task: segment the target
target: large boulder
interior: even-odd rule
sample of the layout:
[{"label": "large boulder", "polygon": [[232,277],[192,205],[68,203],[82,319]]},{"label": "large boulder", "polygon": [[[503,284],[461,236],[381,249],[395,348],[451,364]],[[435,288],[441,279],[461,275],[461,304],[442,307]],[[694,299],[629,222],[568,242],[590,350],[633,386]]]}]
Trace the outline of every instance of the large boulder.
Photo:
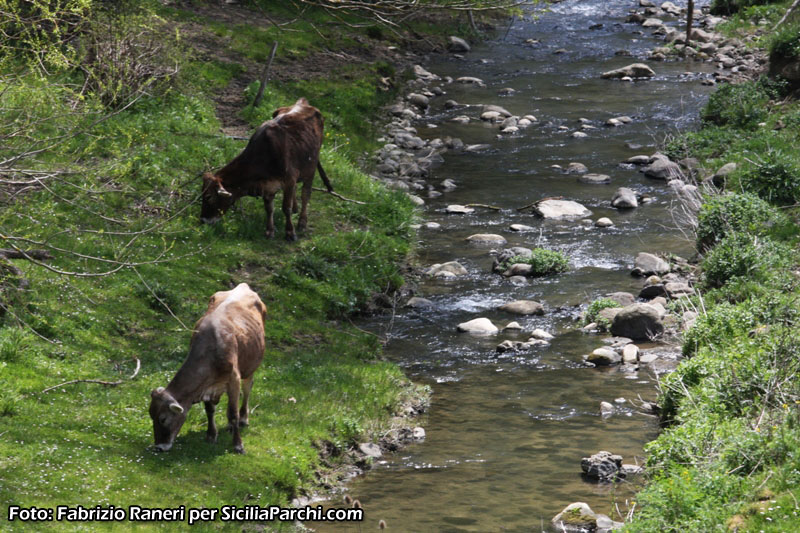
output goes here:
[{"label": "large boulder", "polygon": [[663,333],[664,327],[660,319],[658,311],[652,305],[637,303],[624,308],[617,313],[611,325],[611,332],[613,335],[630,338],[634,340],[647,340]]},{"label": "large boulder", "polygon": [[564,531],[569,533],[576,532],[595,531],[597,526],[596,521],[598,515],[592,511],[588,504],[581,502],[576,502],[567,506],[552,519],[552,523],[558,531]]},{"label": "large boulder", "polygon": [[608,71],[602,74],[602,78],[607,79],[619,79],[624,77],[637,78],[649,78],[655,76],[655,72],[648,66],[642,63],[634,63],[618,69]]},{"label": "large boulder", "polygon": [[496,334],[499,330],[488,318],[481,317],[457,325],[458,331],[479,335],[487,335]]},{"label": "large boulder", "polygon": [[622,465],[622,456],[611,453],[607,451],[600,451],[588,457],[581,458],[581,469],[588,478],[604,481],[613,481],[618,475]]},{"label": "large boulder", "polygon": [[500,235],[496,234],[475,234],[466,238],[466,240],[473,244],[503,245],[507,243],[506,239]]},{"label": "large boulder", "polygon": [[587,361],[597,366],[607,366],[619,363],[621,360],[621,355],[611,348],[605,347],[600,348],[596,349],[590,354],[586,358]]},{"label": "large boulder", "polygon": [[634,262],[634,268],[632,272],[632,275],[644,277],[654,275],[658,275],[658,276],[669,273],[670,269],[669,263],[662,259],[650,253],[642,252],[637,255]]},{"label": "large boulder", "polygon": [[571,218],[579,217],[582,218],[590,216],[592,213],[586,207],[579,203],[574,201],[564,200],[548,199],[537,203],[534,207],[534,212],[541,217],[550,219]]},{"label": "large boulder", "polygon": [[517,300],[505,304],[499,307],[500,310],[515,314],[524,315],[544,315],[544,309],[542,304],[538,302],[530,300]]}]

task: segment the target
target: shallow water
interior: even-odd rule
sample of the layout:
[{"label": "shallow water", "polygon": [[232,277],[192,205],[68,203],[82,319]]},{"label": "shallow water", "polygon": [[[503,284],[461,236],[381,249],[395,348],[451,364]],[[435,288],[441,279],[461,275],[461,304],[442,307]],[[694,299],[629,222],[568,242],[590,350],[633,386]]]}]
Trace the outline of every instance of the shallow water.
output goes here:
[{"label": "shallow water", "polygon": [[[629,275],[637,252],[691,254],[691,246],[673,220],[671,191],[664,182],[652,180],[619,162],[635,154],[651,154],[666,134],[690,127],[709,90],[699,83],[712,69],[698,62],[649,63],[658,75],[654,80],[631,83],[599,79],[602,72],[644,59],[657,40],[649,35],[633,35],[640,26],[622,22],[637,1],[567,0],[536,19],[516,20],[506,37],[475,46],[465,59],[440,58],[424,67],[442,77],[478,76],[487,83],[486,89],[456,84],[443,86],[448,95],[434,99],[428,115],[416,125],[423,138],[454,136],[468,144],[489,143],[492,148],[477,154],[445,154],[445,163],[434,171],[431,182],[452,178],[459,187],[437,199],[425,199],[424,220],[441,223],[441,230],[419,230],[419,263],[425,265],[458,259],[471,273],[454,281],[423,281],[419,294],[434,301],[434,311],[400,310],[387,333],[385,318],[364,325],[391,337],[386,353],[415,381],[433,386],[432,406],[423,420],[428,439],[380,462],[372,471],[348,484],[347,492],[360,500],[367,513],[363,531],[376,529],[378,520],[386,519],[389,531],[428,532],[548,531],[551,518],[570,502],[585,501],[595,510],[619,519],[616,507],[624,513],[636,481],[603,486],[581,479],[580,458],[603,449],[622,454],[626,463],[642,462],[642,446],[658,432],[654,419],[636,412],[630,400],[656,398],[654,371],[644,366],[637,372],[581,367],[582,356],[603,344],[600,337],[578,332],[580,306],[615,290],[637,293],[643,282]],[[565,252],[571,260],[569,272],[516,286],[491,271],[490,247],[469,245],[464,238],[474,233],[500,233],[514,246],[543,246]],[[494,347],[503,339],[524,340],[528,337],[511,331],[484,338],[455,332],[456,324],[485,315],[500,327],[515,319],[528,331],[538,326],[557,336],[552,344],[526,353],[497,354]],[[447,122],[455,115],[480,116],[480,107],[443,111],[444,100],[452,98],[463,104],[500,104],[516,115],[534,114],[540,122],[512,137],[497,139],[497,128],[478,122],[462,125]],[[551,195],[583,202],[592,212],[592,220],[607,215],[616,225],[603,231],[576,221],[548,222],[514,209]],[[655,202],[622,213],[610,207],[610,198],[620,185],[654,196]],[[611,185],[588,185],[548,167],[553,164],[567,165],[571,161],[583,162],[591,172],[611,175]],[[498,305],[514,299],[531,299],[544,303],[545,316],[523,318],[495,310]],[[444,207],[453,204],[484,203],[502,207],[501,212],[478,208],[472,215],[446,215]],[[599,402],[627,398],[611,418],[600,418]],[[586,139],[573,139],[568,134],[579,129],[579,118],[588,118],[595,127]],[[308,524],[320,532],[358,531],[358,525]],[[628,114],[634,122],[618,128],[603,127],[606,118]],[[535,231],[520,234],[507,230],[513,222],[533,226]],[[496,96],[503,86],[517,89],[513,97]],[[634,57],[616,57],[615,50],[628,49]],[[523,44],[527,38],[541,39],[539,46]],[[600,22],[600,30],[587,29]]]}]

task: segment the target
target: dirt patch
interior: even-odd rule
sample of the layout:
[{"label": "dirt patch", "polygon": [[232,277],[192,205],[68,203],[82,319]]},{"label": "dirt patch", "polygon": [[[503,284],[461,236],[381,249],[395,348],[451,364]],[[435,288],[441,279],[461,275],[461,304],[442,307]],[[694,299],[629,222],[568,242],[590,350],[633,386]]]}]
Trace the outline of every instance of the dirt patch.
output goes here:
[{"label": "dirt patch", "polygon": [[[407,31],[401,31],[396,34],[400,42],[395,47],[384,41],[361,35],[350,36],[359,44],[346,49],[335,50],[329,49],[312,53],[301,59],[280,58],[280,50],[271,68],[270,82],[286,83],[298,80],[310,80],[334,76],[346,80],[348,67],[372,65],[378,62],[385,62],[395,66],[398,72],[420,61],[422,55],[434,52],[444,52],[444,40]],[[261,77],[265,66],[232,50],[228,39],[215,34],[200,21],[188,21],[183,24],[182,33],[200,60],[205,59],[240,65],[244,70],[214,97],[218,118],[222,124],[222,133],[233,136],[249,136],[252,127],[238,115],[247,103],[244,91],[249,84]],[[204,4],[184,3],[181,8],[201,18],[235,26],[244,24],[264,28],[280,25],[291,31],[292,20],[285,20],[260,10],[233,4],[209,3]],[[348,31],[346,27],[342,27],[342,31]]]}]

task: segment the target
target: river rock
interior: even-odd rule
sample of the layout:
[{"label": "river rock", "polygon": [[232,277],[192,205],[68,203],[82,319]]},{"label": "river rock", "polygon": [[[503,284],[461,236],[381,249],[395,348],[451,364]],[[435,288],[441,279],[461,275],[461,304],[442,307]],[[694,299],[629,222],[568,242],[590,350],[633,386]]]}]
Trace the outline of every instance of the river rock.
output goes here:
[{"label": "river rock", "polygon": [[445,212],[452,214],[470,214],[474,212],[473,208],[468,207],[458,204],[451,204],[446,207]]},{"label": "river rock", "polygon": [[533,269],[533,265],[526,263],[513,263],[504,273],[503,271],[503,276],[511,278],[511,277],[528,276],[530,275]]},{"label": "river rock", "polygon": [[592,531],[596,531],[596,526],[597,514],[591,510],[588,504],[581,502],[576,502],[568,505],[552,519],[552,523],[557,530],[569,533]]},{"label": "river rock", "polygon": [[664,26],[664,22],[658,18],[652,17],[646,19],[641,25],[645,28],[658,28]]},{"label": "river rock", "polygon": [[512,231],[519,232],[525,232],[532,231],[536,228],[522,224],[513,224],[508,228]]},{"label": "river rock", "polygon": [[661,321],[657,310],[651,306],[646,304],[635,303],[620,310],[616,315],[611,325],[611,333],[614,335],[628,337],[635,341],[640,340],[647,340],[663,333],[664,327]]},{"label": "river rock", "polygon": [[615,193],[611,202],[612,207],[619,209],[629,209],[638,207],[638,201],[636,193],[632,189],[625,187],[620,187]]},{"label": "river rock", "polygon": [[647,166],[642,169],[646,177],[663,180],[680,179],[684,178],[682,170],[678,164],[664,157],[660,157],[655,159]]},{"label": "river rock", "polygon": [[539,328],[537,328],[530,333],[531,337],[535,339],[548,341],[553,340],[554,336],[547,332]]},{"label": "river rock", "polygon": [[614,225],[613,221],[607,217],[603,217],[599,219],[593,224],[597,227],[602,228],[610,227]]},{"label": "river rock", "polygon": [[487,318],[481,317],[457,325],[458,331],[471,333],[474,334],[481,334],[485,335],[494,334],[500,330]]},{"label": "river rock", "polygon": [[632,271],[632,275],[643,277],[653,275],[663,275],[670,272],[670,266],[666,261],[652,254],[644,252],[640,252],[636,257],[634,263],[635,268]]},{"label": "river rock", "polygon": [[483,151],[487,149],[491,148],[491,145],[483,143],[479,144],[475,144],[467,145],[462,149],[466,152],[473,153]]},{"label": "river rock", "polygon": [[429,106],[429,99],[424,95],[416,93],[412,93],[408,95],[408,101],[412,104],[421,109],[427,109]]},{"label": "river rock", "polygon": [[377,459],[382,456],[382,452],[379,446],[373,443],[366,442],[359,445],[359,449],[365,456],[370,458]]},{"label": "river rock", "polygon": [[518,322],[514,321],[512,321],[507,324],[503,329],[503,331],[510,330],[522,330],[523,328]]},{"label": "river rock", "polygon": [[602,319],[609,324],[612,323],[615,317],[622,309],[618,307],[612,307],[610,308],[605,308],[598,311],[597,316],[598,319]]},{"label": "river rock", "polygon": [[665,287],[663,283],[654,283],[645,286],[640,292],[638,296],[643,299],[647,300],[651,300],[655,298],[665,296],[668,294]]},{"label": "river rock", "polygon": [[500,310],[514,314],[525,315],[544,315],[544,309],[541,303],[529,300],[519,300],[507,303],[499,307]]},{"label": "river rock", "polygon": [[435,276],[441,272],[449,272],[456,276],[468,275],[468,270],[456,261],[451,261],[446,263],[433,265],[424,273],[429,276]]},{"label": "river rock", "polygon": [[664,287],[669,298],[676,299],[681,297],[688,296],[694,294],[694,289],[686,282],[675,281],[677,282],[670,282],[666,283]]},{"label": "river rock", "polygon": [[513,116],[508,110],[501,106],[490,104],[482,106],[482,113],[490,112],[494,112],[499,114],[505,118]]},{"label": "river rock", "polygon": [[582,218],[591,216],[593,214],[586,207],[576,201],[548,199],[538,202],[533,209],[536,214],[544,218],[550,219],[571,218],[579,217]]},{"label": "river rock", "polygon": [[711,180],[714,186],[721,189],[725,188],[727,183],[727,179],[730,174],[736,170],[738,164],[731,162],[727,163],[721,167],[712,175]]},{"label": "river rock", "polygon": [[636,165],[646,165],[650,163],[650,156],[646,155],[637,155],[629,158],[624,161],[624,163]]},{"label": "river rock", "polygon": [[428,309],[433,307],[434,305],[432,301],[425,298],[419,297],[412,297],[406,302],[405,307],[419,309]]},{"label": "river rock", "polygon": [[526,285],[528,282],[527,278],[524,276],[517,275],[513,275],[509,277],[508,276],[508,281],[515,285],[521,286],[522,285]]},{"label": "river rock", "polygon": [[485,111],[480,115],[480,119],[484,121],[491,122],[497,122],[501,120],[503,116],[499,112],[495,111]]},{"label": "river rock", "polygon": [[423,226],[427,229],[435,230],[436,229],[441,229],[441,224],[434,222],[426,222]]},{"label": "river rock", "polygon": [[454,117],[450,119],[450,122],[461,124],[467,124],[470,122],[470,118],[468,116],[464,115],[460,115]]},{"label": "river rock", "polygon": [[576,138],[586,138],[589,136],[585,133],[580,131],[576,131],[571,134],[571,137]]},{"label": "river rock", "polygon": [[567,167],[566,172],[573,174],[582,174],[588,172],[588,168],[583,163],[577,162],[570,162]]},{"label": "river rock", "polygon": [[609,71],[602,74],[602,78],[607,79],[620,79],[624,77],[637,78],[647,78],[655,76],[655,72],[648,66],[642,63],[634,63],[621,68]]},{"label": "river rock", "polygon": [[607,175],[603,174],[592,173],[588,173],[582,175],[578,177],[578,180],[583,183],[592,184],[607,184],[611,182],[611,177]]},{"label": "river rock", "polygon": [[440,79],[440,77],[428,71],[419,65],[413,65],[413,71],[414,75],[419,79],[427,80],[431,81]]},{"label": "river rock", "polygon": [[485,87],[484,81],[477,77],[463,76],[465,77],[460,77],[455,80],[457,83],[466,84],[476,85],[480,87]]},{"label": "river rock", "polygon": [[609,416],[613,414],[615,410],[614,406],[610,403],[603,400],[600,404],[600,410],[601,414],[604,418]]},{"label": "river rock", "polygon": [[424,428],[422,427],[415,427],[412,431],[412,438],[416,441],[424,441],[426,437],[426,432]]},{"label": "river rock", "polygon": [[479,244],[503,245],[507,243],[506,239],[500,235],[494,234],[473,234],[465,239],[471,243]]},{"label": "river rock", "polygon": [[622,456],[611,453],[607,451],[600,451],[589,457],[584,457],[581,461],[581,468],[583,472],[587,477],[601,481],[612,481],[616,479],[620,470],[622,463]]},{"label": "river rock", "polygon": [[631,364],[635,363],[638,359],[639,349],[635,344],[628,344],[624,346],[622,354],[623,362],[627,364]]},{"label": "river rock", "polygon": [[449,39],[448,50],[454,53],[465,53],[470,51],[471,49],[468,43],[463,39],[459,37],[455,36],[450,36]]},{"label": "river rock", "polygon": [[624,292],[615,292],[607,295],[606,297],[616,302],[622,306],[625,307],[634,303],[635,303],[635,298],[632,293]]},{"label": "river rock", "polygon": [[595,350],[585,358],[587,361],[597,366],[606,366],[619,363],[621,359],[620,355],[613,349],[606,347],[595,349]]}]

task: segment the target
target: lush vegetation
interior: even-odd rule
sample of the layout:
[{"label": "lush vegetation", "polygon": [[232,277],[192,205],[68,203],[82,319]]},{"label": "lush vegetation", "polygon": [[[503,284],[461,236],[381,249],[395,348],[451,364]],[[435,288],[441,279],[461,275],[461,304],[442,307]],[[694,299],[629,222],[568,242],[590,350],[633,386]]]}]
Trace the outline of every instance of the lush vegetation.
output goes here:
[{"label": "lush vegetation", "polygon": [[700,313],[693,327],[683,335],[683,351],[687,359],[661,383],[661,414],[667,429],[647,447],[649,478],[636,500],[636,513],[625,531],[796,531],[800,526],[800,454],[800,342],[796,333],[800,316],[797,269],[799,234],[797,206],[800,162],[796,139],[800,138],[800,103],[788,98],[781,83],[763,79],[717,90],[703,113],[704,127],[669,142],[669,151],[699,157],[711,174],[724,163],[735,162],[738,168],[728,176],[723,191],[708,197],[698,216],[697,247],[702,256],[701,292],[685,304]]},{"label": "lush vegetation", "polygon": [[610,329],[610,321],[599,316],[600,311],[604,309],[621,307],[621,305],[615,300],[608,298],[599,298],[590,303],[584,315],[584,324],[596,323],[601,329],[606,330]]},{"label": "lush vegetation", "polygon": [[[0,242],[3,248],[45,249],[50,260],[0,259],[0,498],[4,517],[9,504],[45,507],[61,504],[178,507],[285,503],[306,491],[336,483],[353,445],[384,431],[406,404],[423,401],[427,391],[411,384],[397,367],[381,359],[381,340],[342,319],[370,308],[374,295],[391,295],[402,285],[401,266],[409,251],[415,209],[403,193],[387,191],[358,169],[357,157],[375,144],[369,116],[392,95],[375,88],[388,64],[367,62],[284,82],[272,81],[259,108],[243,107],[235,119],[252,127],[271,115],[273,109],[305,96],[327,117],[322,161],[337,191],[364,204],[344,202],[318,192],[311,199],[308,233],[295,243],[264,239],[265,213],[260,200],[245,198],[215,226],[199,225],[199,173],[230,161],[245,145],[221,134],[214,98],[238,77],[259,75],[252,67],[279,31],[287,53],[276,58],[275,70],[326,48],[317,32],[277,29],[254,13],[248,31],[260,34],[253,47],[243,46],[241,25],[199,10],[165,7],[159,2],[101,2],[61,0],[0,4],[19,19],[3,19],[0,64]],[[171,453],[152,452],[152,425],[147,413],[150,390],[167,384],[186,355],[192,324],[204,311],[211,294],[247,281],[268,305],[266,360],[256,375],[249,428],[242,433],[247,456],[234,455],[227,434],[214,445],[204,442],[205,413],[192,409]],[[377,43],[363,40],[370,28],[332,29],[353,53]],[[284,2],[260,2],[278,22],[293,18]],[[329,15],[310,9],[301,25]],[[276,213],[277,235],[282,235],[283,214]],[[120,384],[113,386],[73,380],[98,380]],[[50,523],[49,528],[72,529],[66,524]],[[209,41],[220,48],[202,51]]]}]

